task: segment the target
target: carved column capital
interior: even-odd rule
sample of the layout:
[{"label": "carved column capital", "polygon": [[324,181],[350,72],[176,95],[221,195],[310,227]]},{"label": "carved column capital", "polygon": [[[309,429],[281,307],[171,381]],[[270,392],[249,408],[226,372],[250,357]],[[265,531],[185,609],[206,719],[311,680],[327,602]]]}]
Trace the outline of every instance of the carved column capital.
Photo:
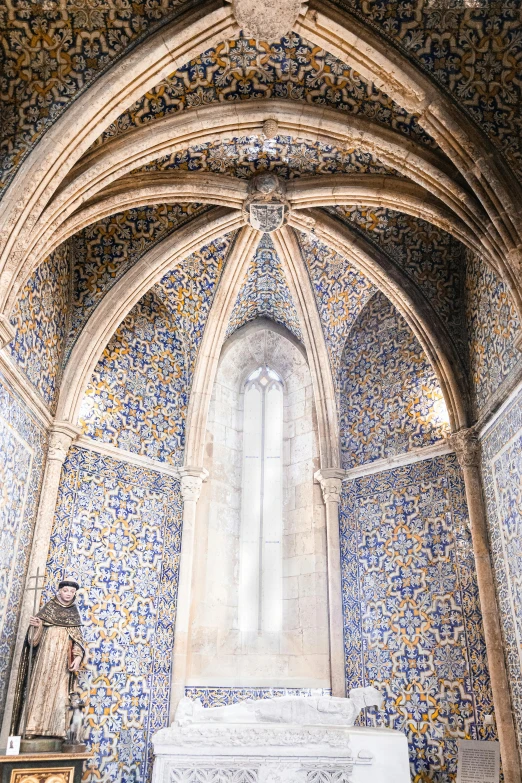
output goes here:
[{"label": "carved column capital", "polygon": [[449,440],[452,447],[455,451],[458,461],[461,467],[478,467],[480,463],[481,446],[476,432],[474,428],[462,428],[450,436]]},{"label": "carved column capital", "polygon": [[326,468],[316,472],[313,477],[320,483],[323,496],[324,503],[333,502],[339,503],[342,486],[342,480],[345,475],[345,470],[338,468]]},{"label": "carved column capital", "polygon": [[15,329],[10,322],[7,316],[3,314],[0,314],[0,350],[6,346],[14,339],[15,335]]},{"label": "carved column capital", "polygon": [[209,475],[207,469],[191,466],[185,466],[180,469],[181,489],[182,498],[184,502],[190,501],[197,502],[200,496],[202,484]]},{"label": "carved column capital", "polygon": [[55,460],[63,464],[67,456],[68,451],[73,441],[81,432],[81,428],[66,422],[55,421],[50,431],[48,452],[47,455],[48,460]]}]

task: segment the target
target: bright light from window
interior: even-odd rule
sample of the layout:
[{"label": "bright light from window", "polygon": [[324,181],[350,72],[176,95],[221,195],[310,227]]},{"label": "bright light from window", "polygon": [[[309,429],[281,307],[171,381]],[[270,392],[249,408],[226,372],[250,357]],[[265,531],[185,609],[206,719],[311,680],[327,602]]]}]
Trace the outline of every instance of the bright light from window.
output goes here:
[{"label": "bright light from window", "polygon": [[249,376],[245,386],[243,444],[242,509],[240,543],[239,606],[239,627],[241,631],[278,632],[282,629],[282,543],[283,529],[282,496],[283,392],[282,380],[276,372],[266,367],[260,367]]}]

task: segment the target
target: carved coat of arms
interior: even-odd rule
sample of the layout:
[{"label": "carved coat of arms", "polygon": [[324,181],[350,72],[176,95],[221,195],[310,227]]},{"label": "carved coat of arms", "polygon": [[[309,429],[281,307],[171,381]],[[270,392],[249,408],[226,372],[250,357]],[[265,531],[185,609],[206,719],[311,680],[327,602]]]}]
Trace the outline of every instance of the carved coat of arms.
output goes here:
[{"label": "carved coat of arms", "polygon": [[283,225],[285,217],[285,206],[280,203],[252,203],[249,208],[250,210],[250,223],[252,227],[258,230],[269,233],[275,231]]},{"label": "carved coat of arms", "polygon": [[289,206],[285,193],[285,183],[272,173],[264,173],[255,177],[249,184],[249,195],[244,205],[245,216],[252,227],[264,233],[270,233],[275,231],[285,224],[288,218]]}]

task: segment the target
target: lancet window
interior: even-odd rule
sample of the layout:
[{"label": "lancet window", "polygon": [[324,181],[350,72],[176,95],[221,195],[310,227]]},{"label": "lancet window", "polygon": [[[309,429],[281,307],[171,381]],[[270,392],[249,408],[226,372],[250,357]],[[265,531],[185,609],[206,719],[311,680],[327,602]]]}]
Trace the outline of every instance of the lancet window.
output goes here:
[{"label": "lancet window", "polygon": [[283,518],[283,383],[279,375],[267,366],[262,366],[251,373],[246,382],[244,392],[242,503],[240,542],[239,605],[239,627],[241,631],[280,632],[282,627],[282,554]]}]

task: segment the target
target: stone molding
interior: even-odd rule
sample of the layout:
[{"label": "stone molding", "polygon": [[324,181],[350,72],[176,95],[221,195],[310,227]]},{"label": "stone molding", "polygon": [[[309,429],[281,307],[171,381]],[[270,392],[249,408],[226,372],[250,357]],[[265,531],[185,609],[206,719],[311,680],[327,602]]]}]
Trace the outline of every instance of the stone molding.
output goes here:
[{"label": "stone molding", "polygon": [[311,279],[294,230],[288,226],[284,226],[272,235],[275,248],[281,260],[288,288],[295,305],[302,331],[303,341],[312,378],[318,431],[320,463],[327,465],[339,465],[339,434],[337,413],[336,396],[328,351]]},{"label": "stone molding", "polygon": [[314,235],[345,258],[386,296],[406,321],[424,350],[434,369],[445,392],[445,398],[451,429],[456,430],[467,424],[467,409],[464,403],[466,396],[466,378],[461,358],[444,323],[429,301],[417,286],[412,286],[411,281],[390,256],[356,233],[348,226],[321,210],[313,209],[293,212],[291,224],[309,233],[309,229],[298,224],[295,218],[300,220],[302,216],[315,218]]},{"label": "stone molding", "polygon": [[186,459],[193,464],[203,464],[206,426],[209,406],[227,326],[236,300],[251,260],[255,253],[260,239],[259,233],[246,225],[239,232],[229,255],[214,297],[197,356],[187,414],[185,452]]},{"label": "stone molding", "polygon": [[354,468],[346,470],[344,472],[343,482],[348,482],[362,477],[379,473],[399,467],[406,466],[418,462],[431,459],[448,454],[453,453],[454,449],[448,438],[438,443],[433,445],[422,447],[406,452],[359,465]]},{"label": "stone molding", "polygon": [[47,428],[51,426],[53,418],[44,402],[36,392],[8,353],[0,350],[0,371],[9,385],[12,391],[19,396],[27,407],[36,418]]},{"label": "stone molding", "polygon": [[478,433],[480,438],[483,438],[485,435],[497,421],[506,411],[522,392],[522,376],[505,397],[500,405],[488,416],[480,419],[474,426]]},{"label": "stone molding", "polygon": [[278,747],[295,746],[321,745],[330,747],[347,749],[348,745],[346,728],[310,727],[288,726],[273,727],[269,724],[253,725],[239,725],[211,726],[192,725],[187,727],[180,727],[173,725],[168,728],[160,730],[154,737],[154,744],[160,748],[165,744],[176,746],[189,746],[199,745],[207,747],[224,747],[228,746],[265,747],[274,746]]},{"label": "stone molding", "polygon": [[321,486],[322,493],[325,504],[329,502],[339,503],[342,489],[342,481],[345,475],[345,471],[340,468],[326,468],[317,471],[314,475],[314,478]]},{"label": "stone molding", "polygon": [[181,495],[184,503],[190,501],[197,503],[200,496],[203,482],[208,478],[209,474],[207,469],[193,466],[185,466],[179,469],[179,474],[181,478]]},{"label": "stone molding", "polygon": [[168,475],[179,479],[180,472],[180,468],[145,456],[133,453],[107,443],[97,441],[85,435],[80,435],[76,440],[75,445],[86,450],[92,451],[97,453],[147,469]]},{"label": "stone molding", "polygon": [[[244,223],[240,211],[219,207],[202,215],[168,236],[147,252],[140,259],[113,287],[90,316],[74,346],[64,372],[57,408],[57,416],[65,420],[77,420],[85,389],[103,350],[117,327],[143,295],[169,270],[207,243],[226,233],[240,228]],[[220,285],[217,293],[224,286]]]},{"label": "stone molding", "polygon": [[15,334],[15,329],[8,318],[4,314],[0,313],[0,350],[7,346],[14,338]]},{"label": "stone molding", "polygon": [[[489,258],[489,248],[480,243],[474,233],[464,221],[432,195],[426,188],[414,182],[390,175],[372,174],[323,174],[319,180],[316,176],[304,176],[286,182],[286,193],[290,206],[296,209],[319,207],[340,203],[374,205],[402,211],[430,222],[448,232],[472,250]],[[126,175],[101,191],[96,199],[83,205],[60,225],[48,240],[42,251],[47,255],[68,238],[84,228],[118,211],[136,208],[153,203],[177,203],[184,200],[236,208],[241,208],[248,193],[247,181],[233,179],[229,176],[210,172],[195,172],[175,171],[163,172],[149,171]],[[269,123],[278,124],[274,118],[263,123],[263,135],[271,131],[264,128]],[[308,218],[311,230],[314,223],[313,218]]]}]

